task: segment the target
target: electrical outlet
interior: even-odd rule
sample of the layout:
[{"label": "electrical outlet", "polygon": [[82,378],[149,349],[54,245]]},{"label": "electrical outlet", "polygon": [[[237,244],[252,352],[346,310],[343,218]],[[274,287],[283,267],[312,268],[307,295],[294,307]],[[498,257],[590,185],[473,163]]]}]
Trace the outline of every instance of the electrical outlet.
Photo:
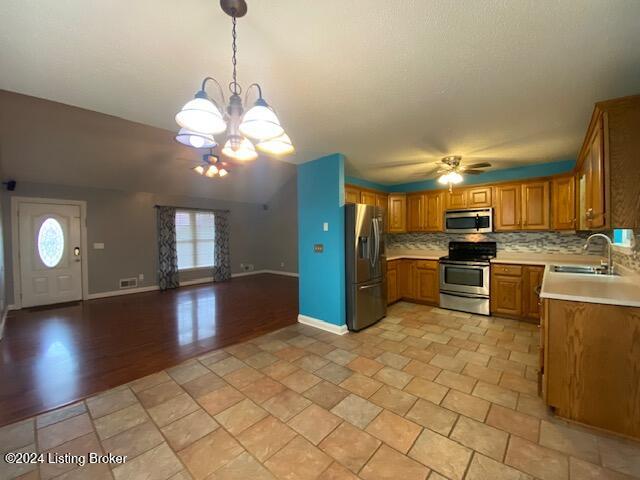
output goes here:
[{"label": "electrical outlet", "polygon": [[242,263],[241,262],[240,267],[243,272],[249,272],[254,270],[254,265],[252,264],[248,264]]},{"label": "electrical outlet", "polygon": [[285,262],[281,262],[280,265],[281,268],[284,268],[285,266]]},{"label": "electrical outlet", "polygon": [[313,249],[315,253],[322,253],[324,250],[324,245],[322,244],[314,244],[314,245]]},{"label": "electrical outlet", "polygon": [[140,281],[144,281],[144,274],[142,273],[141,272],[138,276],[138,280]]}]

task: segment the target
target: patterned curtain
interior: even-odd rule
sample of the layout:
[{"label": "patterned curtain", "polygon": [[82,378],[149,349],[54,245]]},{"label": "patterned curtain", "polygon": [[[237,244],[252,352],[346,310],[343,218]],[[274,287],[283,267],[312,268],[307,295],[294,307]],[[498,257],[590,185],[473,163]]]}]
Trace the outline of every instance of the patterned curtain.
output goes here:
[{"label": "patterned curtain", "polygon": [[215,263],[214,272],[214,281],[224,281],[231,279],[231,272],[229,246],[229,235],[230,231],[229,224],[229,211],[215,211],[215,244],[214,259]]},{"label": "patterned curtain", "polygon": [[160,290],[175,288],[179,286],[178,265],[176,243],[176,234],[175,219],[176,209],[172,207],[158,206],[157,211],[158,241],[158,249],[159,259],[158,282]]}]

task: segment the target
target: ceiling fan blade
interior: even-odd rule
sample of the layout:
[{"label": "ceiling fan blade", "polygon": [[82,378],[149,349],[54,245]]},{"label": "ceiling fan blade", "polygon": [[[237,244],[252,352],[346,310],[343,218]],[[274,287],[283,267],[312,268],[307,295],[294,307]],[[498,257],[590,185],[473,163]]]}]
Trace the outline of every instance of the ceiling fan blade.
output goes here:
[{"label": "ceiling fan blade", "polygon": [[426,165],[424,164],[428,162],[420,161],[417,161],[413,162],[400,162],[391,164],[387,164],[373,165],[372,168],[377,169],[385,169],[396,168],[409,167],[419,165]]},{"label": "ceiling fan blade", "polygon": [[491,163],[485,162],[479,162],[481,163],[469,164],[471,165],[467,165],[464,167],[470,169],[479,168],[486,168],[491,167]]},{"label": "ceiling fan blade", "polygon": [[475,170],[471,169],[473,170],[465,170],[461,173],[466,174],[475,175],[485,173],[487,173],[483,170]]}]

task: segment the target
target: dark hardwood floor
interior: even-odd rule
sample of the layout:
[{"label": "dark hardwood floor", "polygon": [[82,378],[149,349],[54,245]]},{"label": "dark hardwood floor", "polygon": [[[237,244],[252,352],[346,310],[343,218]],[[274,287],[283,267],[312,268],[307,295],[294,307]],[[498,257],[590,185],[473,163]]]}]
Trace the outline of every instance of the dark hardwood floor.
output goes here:
[{"label": "dark hardwood floor", "polygon": [[227,282],[186,287],[164,292],[152,292],[114,297],[46,308],[20,310],[12,313],[7,320],[4,337],[0,343],[0,425],[4,425],[75,401],[177,364],[202,353],[258,336],[296,322],[298,309],[298,282],[296,278],[267,274],[232,279]]}]

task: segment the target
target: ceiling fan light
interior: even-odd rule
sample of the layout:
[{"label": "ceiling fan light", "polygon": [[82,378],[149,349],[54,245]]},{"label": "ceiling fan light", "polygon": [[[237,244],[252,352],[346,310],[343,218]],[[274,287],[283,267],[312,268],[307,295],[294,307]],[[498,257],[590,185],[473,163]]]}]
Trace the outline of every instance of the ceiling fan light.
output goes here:
[{"label": "ceiling fan light", "polygon": [[257,144],[256,147],[259,150],[265,153],[275,155],[284,155],[292,153],[295,150],[289,137],[286,133],[285,133],[280,136],[272,139],[263,141]]},{"label": "ceiling fan light", "polygon": [[204,166],[200,165],[197,166],[192,169],[197,173],[201,175],[203,175],[205,172]]},{"label": "ceiling fan light", "polygon": [[227,125],[220,111],[213,101],[208,98],[202,96],[199,91],[196,97],[185,104],[181,111],[176,114],[175,121],[182,127],[193,132],[212,135],[220,133],[226,130]]},{"label": "ceiling fan light", "polygon": [[224,177],[225,176],[229,173],[226,169],[223,168],[219,170],[218,174],[220,177]]},{"label": "ceiling fan light", "polygon": [[239,145],[234,146],[231,139],[227,140],[222,151],[224,155],[232,159],[239,161],[251,161],[256,159],[258,155],[254,146],[247,138],[243,138]]},{"label": "ceiling fan light", "polygon": [[189,130],[185,128],[181,128],[175,138],[178,142],[184,145],[196,148],[215,148],[217,145],[214,138],[211,134],[205,134]]},{"label": "ceiling fan light", "polygon": [[218,168],[214,165],[210,165],[207,170],[206,172],[206,176],[210,178],[214,177],[217,173],[218,175]]},{"label": "ceiling fan light", "polygon": [[447,173],[438,178],[438,183],[445,185],[449,183],[449,179],[450,175],[451,174]]},{"label": "ceiling fan light", "polygon": [[454,184],[458,184],[462,182],[463,180],[463,176],[457,172],[454,171],[449,174],[448,179],[449,183]]},{"label": "ceiling fan light", "polygon": [[282,135],[284,131],[275,113],[261,97],[256,102],[254,106],[245,113],[242,122],[239,126],[239,130],[244,136],[261,141],[271,139]]}]

